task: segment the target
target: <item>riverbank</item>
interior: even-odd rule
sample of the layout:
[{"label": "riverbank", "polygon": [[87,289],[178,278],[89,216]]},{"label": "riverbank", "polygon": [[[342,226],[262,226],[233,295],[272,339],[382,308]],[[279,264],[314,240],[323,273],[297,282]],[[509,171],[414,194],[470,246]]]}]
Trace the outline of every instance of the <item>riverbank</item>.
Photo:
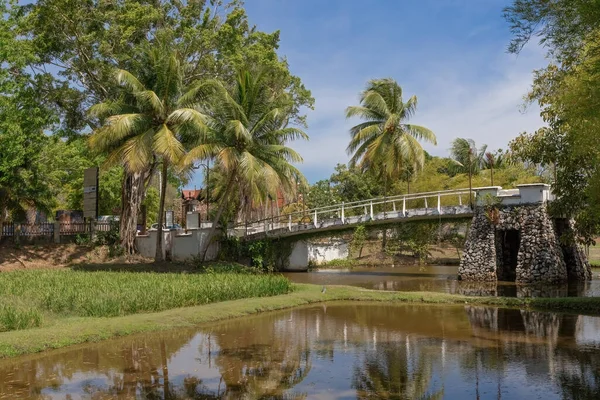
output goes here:
[{"label": "riverbank", "polygon": [[375,301],[422,304],[461,304],[527,308],[542,311],[570,312],[583,314],[600,315],[600,298],[529,298],[525,299],[496,297],[470,297],[440,293],[418,292],[391,292],[375,291],[345,286],[327,286],[324,294],[321,286],[295,283],[292,293],[276,296],[235,300],[190,307],[172,309],[164,311],[107,318],[89,317],[65,317],[46,327],[0,333],[0,358],[12,357],[89,342],[94,342],[136,333],[174,329],[269,311],[328,301]]}]

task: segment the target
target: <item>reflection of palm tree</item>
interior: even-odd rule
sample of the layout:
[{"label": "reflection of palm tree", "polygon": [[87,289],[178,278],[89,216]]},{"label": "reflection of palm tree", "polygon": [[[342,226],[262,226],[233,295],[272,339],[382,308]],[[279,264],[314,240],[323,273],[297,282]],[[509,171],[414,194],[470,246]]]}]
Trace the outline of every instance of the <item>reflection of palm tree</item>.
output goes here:
[{"label": "reflection of palm tree", "polygon": [[363,399],[375,398],[382,399],[419,399],[426,400],[441,399],[443,395],[443,389],[433,393],[429,393],[429,387],[432,374],[432,362],[422,354],[417,354],[418,360],[415,368],[411,370],[409,366],[411,360],[404,342],[389,342],[384,345],[378,345],[377,350],[366,354],[364,365],[355,365],[353,386],[357,391],[358,398]]}]

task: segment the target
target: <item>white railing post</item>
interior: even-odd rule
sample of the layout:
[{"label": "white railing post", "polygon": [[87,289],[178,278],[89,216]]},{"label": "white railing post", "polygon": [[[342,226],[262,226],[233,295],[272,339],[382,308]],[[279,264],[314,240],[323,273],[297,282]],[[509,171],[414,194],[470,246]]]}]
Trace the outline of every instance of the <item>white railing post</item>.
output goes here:
[{"label": "white railing post", "polygon": [[368,214],[367,210],[367,206],[365,204],[364,209],[364,215],[367,215]]},{"label": "white railing post", "polygon": [[393,202],[393,211],[396,212],[397,211],[396,208],[396,202]]},{"label": "white railing post", "polygon": [[292,216],[293,215],[289,214],[288,223],[288,227],[289,231],[292,231]]},{"label": "white railing post", "polygon": [[370,205],[370,219],[373,220],[374,218],[373,207],[373,203],[371,200]]},{"label": "white railing post", "polygon": [[317,210],[315,210],[314,217],[314,223],[316,229],[318,221],[317,214]]},{"label": "white railing post", "polygon": [[345,222],[345,217],[344,202],[342,202],[341,209],[341,219],[343,225]]},{"label": "white railing post", "polygon": [[459,205],[462,206],[462,197],[459,193],[458,197],[459,199]]},{"label": "white railing post", "polygon": [[441,213],[441,196],[442,195],[438,194],[437,199],[437,210],[440,215]]},{"label": "white railing post", "polygon": [[428,206],[427,197],[424,198],[425,202],[425,208],[428,209]]},{"label": "white railing post", "polygon": [[402,214],[403,218],[406,214],[406,199],[407,198],[403,197]]}]

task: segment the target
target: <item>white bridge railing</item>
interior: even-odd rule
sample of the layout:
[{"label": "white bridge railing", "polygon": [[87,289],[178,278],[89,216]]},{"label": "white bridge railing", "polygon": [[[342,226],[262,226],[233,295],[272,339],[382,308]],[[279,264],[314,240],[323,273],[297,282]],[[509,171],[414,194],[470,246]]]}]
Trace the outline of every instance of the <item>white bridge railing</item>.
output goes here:
[{"label": "white bridge railing", "polygon": [[[468,214],[472,211],[469,206],[469,189],[439,191],[382,197],[359,201],[345,203],[341,203],[289,213],[238,224],[228,229],[228,235],[242,237],[260,234],[285,236],[299,232],[318,229],[325,229],[343,225],[350,225],[378,221],[440,215],[455,215]],[[473,188],[473,199],[477,189]]]}]

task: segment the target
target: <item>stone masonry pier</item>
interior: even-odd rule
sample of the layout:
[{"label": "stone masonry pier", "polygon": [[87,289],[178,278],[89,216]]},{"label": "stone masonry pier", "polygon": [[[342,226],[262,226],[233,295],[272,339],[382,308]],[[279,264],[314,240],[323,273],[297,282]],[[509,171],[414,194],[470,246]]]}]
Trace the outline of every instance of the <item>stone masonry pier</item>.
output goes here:
[{"label": "stone masonry pier", "polygon": [[553,218],[549,215],[547,206],[552,197],[549,185],[543,184],[517,185],[518,189],[504,190],[500,187],[476,188],[476,203],[471,226],[468,233],[459,269],[459,279],[467,281],[509,281],[526,284],[542,282],[547,283],[557,283],[569,280],[585,281],[591,279],[591,270],[584,253],[575,243],[560,241],[561,235],[572,237],[572,222],[563,218]]}]

